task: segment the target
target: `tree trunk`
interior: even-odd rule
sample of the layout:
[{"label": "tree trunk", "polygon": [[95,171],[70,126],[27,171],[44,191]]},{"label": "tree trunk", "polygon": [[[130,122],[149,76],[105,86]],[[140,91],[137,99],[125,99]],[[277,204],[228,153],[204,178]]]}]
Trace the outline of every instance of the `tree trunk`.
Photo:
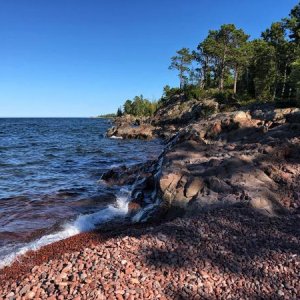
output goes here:
[{"label": "tree trunk", "polygon": [[219,88],[222,92],[224,88],[224,68],[222,67],[220,78],[220,83]]},{"label": "tree trunk", "polygon": [[180,76],[180,89],[183,89],[184,84],[183,80],[183,76],[180,72],[179,78]]},{"label": "tree trunk", "polygon": [[273,92],[272,101],[275,101],[276,95],[276,88],[277,84],[275,84],[274,91]]},{"label": "tree trunk", "polygon": [[285,67],[283,80],[283,84],[281,93],[281,97],[283,100],[284,96],[286,87],[287,75],[287,64],[286,62]]},{"label": "tree trunk", "polygon": [[223,56],[221,64],[221,67],[220,82],[219,88],[222,92],[224,88],[224,80],[225,66],[226,56],[226,52],[227,50],[225,46],[223,53]]},{"label": "tree trunk", "polygon": [[223,91],[224,87],[224,80],[225,66],[223,62],[222,61],[220,73],[219,89],[219,90]]},{"label": "tree trunk", "polygon": [[246,71],[246,88],[248,94],[249,92],[249,69],[247,66]]},{"label": "tree trunk", "polygon": [[200,89],[204,89],[205,84],[204,83],[204,77],[200,79],[199,82],[199,87]]},{"label": "tree trunk", "polygon": [[292,92],[292,88],[289,89],[288,99],[290,100],[291,98]]},{"label": "tree trunk", "polygon": [[238,74],[238,68],[236,65],[234,72],[234,86],[233,93],[236,94],[237,92],[237,88]]},{"label": "tree trunk", "polygon": [[200,89],[203,89],[207,87],[207,65],[206,62],[202,68],[202,77],[200,81]]}]

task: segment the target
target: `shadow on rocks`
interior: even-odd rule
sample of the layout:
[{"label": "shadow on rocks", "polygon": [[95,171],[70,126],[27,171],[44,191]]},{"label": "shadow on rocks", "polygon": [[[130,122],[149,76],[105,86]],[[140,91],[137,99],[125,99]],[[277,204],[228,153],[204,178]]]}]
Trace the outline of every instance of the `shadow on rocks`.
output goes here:
[{"label": "shadow on rocks", "polygon": [[294,215],[272,218],[259,214],[251,208],[237,205],[210,211],[202,212],[196,217],[177,219],[167,223],[156,226],[145,227],[142,231],[138,229],[128,230],[122,233],[121,236],[129,236],[141,239],[143,246],[139,253],[144,259],[144,263],[156,274],[161,274],[167,283],[164,287],[164,294],[171,299],[213,299],[230,296],[234,298],[242,296],[251,299],[277,299],[284,295],[296,295],[297,274],[300,270],[297,258],[300,254],[300,241],[299,216]]}]

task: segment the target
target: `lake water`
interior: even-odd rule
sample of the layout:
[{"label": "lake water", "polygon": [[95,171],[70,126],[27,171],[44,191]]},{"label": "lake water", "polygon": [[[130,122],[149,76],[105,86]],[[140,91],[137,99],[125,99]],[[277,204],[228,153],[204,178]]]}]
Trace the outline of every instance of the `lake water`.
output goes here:
[{"label": "lake water", "polygon": [[105,138],[104,134],[111,125],[110,120],[104,119],[86,119],[82,118],[60,119],[53,118],[45,119],[0,119],[0,268],[10,263],[19,255],[30,249],[36,249],[43,245],[71,236],[82,231],[92,229],[100,223],[126,214],[128,194],[126,187],[108,187],[99,181],[102,173],[115,166],[136,164],[151,159],[157,158],[162,149],[161,143],[156,140],[150,142],[135,140],[129,141]]}]

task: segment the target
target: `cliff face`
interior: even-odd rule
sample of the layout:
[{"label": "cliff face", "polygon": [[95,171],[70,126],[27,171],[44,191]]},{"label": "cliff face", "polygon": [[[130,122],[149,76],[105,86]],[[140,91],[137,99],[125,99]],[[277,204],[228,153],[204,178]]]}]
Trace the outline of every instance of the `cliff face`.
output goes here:
[{"label": "cliff face", "polygon": [[[179,127],[178,133],[173,136],[167,144],[163,153],[156,162],[151,162],[133,171],[129,169],[120,171],[122,178],[130,178],[130,174],[135,173],[135,179],[131,205],[133,220],[137,221],[151,217],[172,216],[183,213],[192,214],[197,211],[217,206],[240,203],[254,208],[267,215],[276,215],[288,212],[299,212],[300,202],[300,114],[297,109],[272,109],[268,108],[245,111],[238,111],[214,114],[208,117],[200,116],[190,119],[190,124]],[[156,116],[156,124],[166,123],[167,118]]]}]

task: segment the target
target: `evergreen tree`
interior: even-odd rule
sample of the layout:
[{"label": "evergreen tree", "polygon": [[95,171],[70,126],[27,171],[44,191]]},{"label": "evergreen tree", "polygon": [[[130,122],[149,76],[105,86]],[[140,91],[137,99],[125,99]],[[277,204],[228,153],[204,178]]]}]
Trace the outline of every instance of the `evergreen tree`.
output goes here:
[{"label": "evergreen tree", "polygon": [[274,91],[276,79],[276,75],[275,48],[271,45],[264,41],[260,40],[254,40],[253,43],[253,52],[254,50],[253,56],[252,67],[253,77],[255,92],[255,96],[258,100],[263,101],[269,101],[274,100]]},{"label": "evergreen tree", "polygon": [[243,30],[239,29],[238,30],[234,30],[233,34],[233,38],[231,48],[228,59],[230,67],[233,69],[234,77],[234,82],[233,93],[236,94],[237,92],[237,84],[239,76],[239,72],[240,74],[244,68],[249,64],[250,56],[251,58],[251,49],[248,44],[247,41],[249,37],[249,36],[244,33]]},{"label": "evergreen tree", "polygon": [[194,69],[196,70],[194,71],[198,73],[198,80],[199,86],[202,90],[202,88],[207,88],[211,87],[211,80],[212,66],[211,68],[212,61],[212,57],[206,52],[205,51],[205,42],[203,42],[198,45],[197,50],[198,51],[193,51],[193,59],[199,64],[199,68]]},{"label": "evergreen tree", "polygon": [[122,110],[122,108],[118,108],[117,113],[118,118],[119,117],[123,115]]},{"label": "evergreen tree", "polygon": [[130,100],[126,100],[125,104],[123,105],[124,109],[124,113],[127,114],[132,114],[132,101]]},{"label": "evergreen tree", "polygon": [[190,70],[190,68],[189,67],[192,61],[193,57],[188,48],[182,48],[181,50],[177,51],[177,55],[172,57],[171,60],[171,64],[168,69],[175,69],[179,71],[180,87],[181,89],[186,85],[188,77],[187,75]]},{"label": "evergreen tree", "polygon": [[220,90],[224,90],[224,82],[226,74],[228,74],[233,69],[235,81],[234,86],[234,92],[236,92],[236,87],[238,76],[238,72],[240,67],[244,65],[246,53],[246,43],[249,37],[240,29],[236,29],[235,25],[231,24],[226,24],[221,26],[220,30],[210,30],[208,36],[198,47],[203,55],[204,55],[204,59],[202,61],[206,62],[205,67],[207,72],[209,63],[211,63],[214,67],[209,69],[214,71],[215,75],[214,77],[218,79],[218,86]]},{"label": "evergreen tree", "polygon": [[143,95],[139,95],[141,96],[135,96],[133,100],[127,99],[129,100],[126,100],[123,106],[124,110],[124,113],[127,114],[139,117],[144,116],[149,116],[153,115],[156,110],[158,106],[158,102],[154,101],[148,101],[150,100],[144,98]]},{"label": "evergreen tree", "polygon": [[275,48],[275,53],[276,71],[275,88],[274,93],[280,98],[284,97],[286,93],[286,88],[289,77],[291,70],[291,64],[295,59],[295,49],[294,44],[287,40],[287,36],[286,29],[283,22],[276,22],[271,25],[271,27],[264,32],[262,34],[263,39]]},{"label": "evergreen tree", "polygon": [[300,3],[298,3],[291,11],[288,18],[284,19],[286,27],[290,30],[290,36],[289,36],[292,40],[294,42],[298,45],[300,45]]},{"label": "evergreen tree", "polygon": [[300,103],[300,58],[292,64],[292,70],[290,78],[291,82],[295,89],[296,93],[296,100],[299,105]]}]

